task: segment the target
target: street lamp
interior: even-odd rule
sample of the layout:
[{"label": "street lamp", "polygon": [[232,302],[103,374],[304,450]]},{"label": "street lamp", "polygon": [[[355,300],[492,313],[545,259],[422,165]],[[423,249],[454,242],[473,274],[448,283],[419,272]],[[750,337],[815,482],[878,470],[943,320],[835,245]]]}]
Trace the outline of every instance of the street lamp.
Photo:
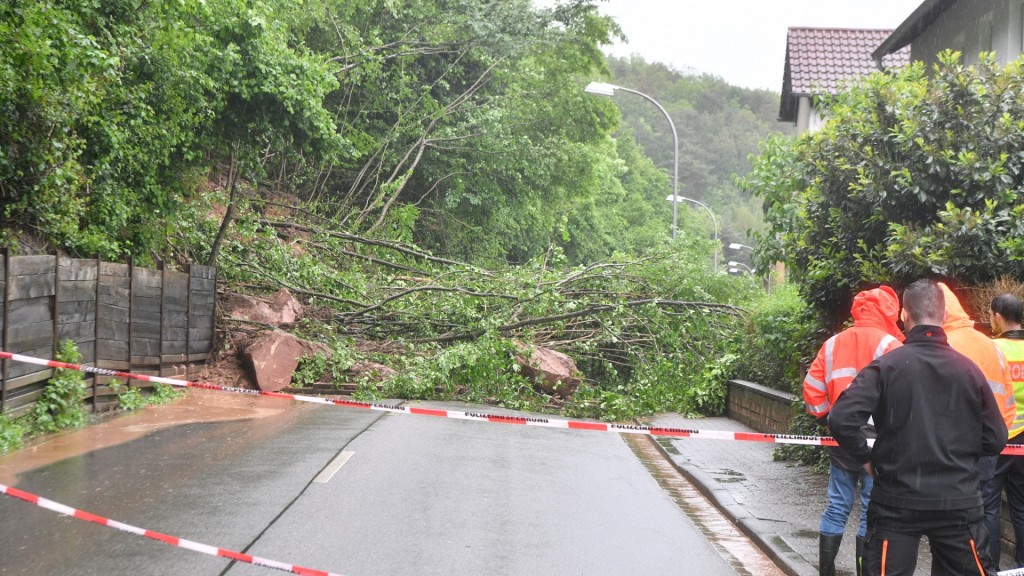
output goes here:
[{"label": "street lamp", "polygon": [[747,273],[753,274],[754,272],[753,268],[741,262],[735,261],[729,261],[727,265],[734,268],[738,267],[742,267]]},{"label": "street lamp", "polygon": [[753,247],[733,242],[735,243],[730,243],[728,247],[733,250],[737,250],[746,249],[753,251],[754,249]]},{"label": "street lamp", "polygon": [[717,220],[709,207],[704,203],[694,199],[678,195],[674,195],[666,198],[669,201],[673,201],[674,206],[677,201],[687,201],[699,205],[707,211],[711,217],[714,227],[714,238],[715,244],[713,250],[713,271],[717,274],[718,265],[718,258],[717,258],[719,246],[719,229]]},{"label": "street lamp", "polygon": [[676,240],[677,230],[677,218],[678,210],[676,198],[678,191],[678,175],[679,153],[678,138],[675,126],[670,116],[663,106],[653,98],[641,92],[631,89],[607,83],[597,82],[590,82],[584,90],[588,93],[608,97],[613,97],[615,90],[620,90],[641,96],[655,105],[664,115],[667,120],[672,131],[674,151],[674,157],[672,199],[673,205],[672,239]]}]

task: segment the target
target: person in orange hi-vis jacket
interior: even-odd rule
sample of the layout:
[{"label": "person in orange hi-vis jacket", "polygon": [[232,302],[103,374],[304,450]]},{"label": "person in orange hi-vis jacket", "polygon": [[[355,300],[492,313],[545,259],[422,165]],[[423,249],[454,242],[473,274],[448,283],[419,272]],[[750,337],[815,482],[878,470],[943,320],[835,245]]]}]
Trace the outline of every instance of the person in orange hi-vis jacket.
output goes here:
[{"label": "person in orange hi-vis jacket", "polygon": [[[1012,378],[1008,362],[999,347],[989,338],[974,328],[974,323],[965,311],[956,296],[946,284],[939,282],[939,287],[943,290],[945,298],[946,318],[942,326],[951,347],[972,360],[980,367],[994,395],[1007,428],[1012,429],[1017,411]],[[981,457],[979,464],[982,497],[985,505],[986,527],[989,533],[989,544],[991,553],[1000,550],[999,516],[1001,497],[993,493],[1002,491],[993,480],[999,455]],[[999,558],[992,558],[993,565],[998,566]]]},{"label": "person in orange hi-vis jacket", "polygon": [[[857,293],[851,308],[853,325],[830,338],[824,343],[810,367],[803,383],[803,395],[807,412],[825,426],[832,406],[862,368],[885,353],[900,346],[904,336],[896,324],[900,309],[899,298],[888,285]],[[835,575],[835,561],[847,522],[855,501],[858,481],[860,485],[861,514],[856,539],[856,574],[862,575],[867,506],[873,480],[864,470],[861,464],[836,446],[830,450],[830,471],[826,507],[821,518],[819,540],[819,576],[831,576]]]}]

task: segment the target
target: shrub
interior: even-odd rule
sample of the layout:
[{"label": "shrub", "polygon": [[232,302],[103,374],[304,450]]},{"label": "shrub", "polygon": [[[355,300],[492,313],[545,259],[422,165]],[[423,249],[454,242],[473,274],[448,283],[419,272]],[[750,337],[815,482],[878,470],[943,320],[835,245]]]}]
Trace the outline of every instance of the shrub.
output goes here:
[{"label": "shrub", "polygon": [[4,454],[18,449],[22,446],[23,438],[29,431],[20,420],[11,419],[0,414],[0,454]]},{"label": "shrub", "polygon": [[[83,402],[86,392],[83,373],[75,370],[63,369],[56,369],[53,376],[49,380],[43,392],[34,405],[29,417],[33,431],[44,433],[55,432],[68,428],[81,426],[87,421]],[[74,342],[66,341],[59,347],[56,358],[59,362],[78,363],[81,357]]]},{"label": "shrub", "polygon": [[749,305],[751,311],[746,331],[738,335],[735,345],[735,352],[738,358],[733,365],[732,377],[758,383],[779,390],[800,395],[804,373],[827,334],[817,313],[808,306],[793,285],[784,285]]},{"label": "shrub", "polygon": [[133,411],[148,405],[162,404],[167,403],[182,396],[182,392],[171,385],[156,383],[153,389],[148,395],[144,395],[141,388],[135,387],[127,387],[115,380],[111,382],[110,386],[118,395],[118,409],[125,411]]}]

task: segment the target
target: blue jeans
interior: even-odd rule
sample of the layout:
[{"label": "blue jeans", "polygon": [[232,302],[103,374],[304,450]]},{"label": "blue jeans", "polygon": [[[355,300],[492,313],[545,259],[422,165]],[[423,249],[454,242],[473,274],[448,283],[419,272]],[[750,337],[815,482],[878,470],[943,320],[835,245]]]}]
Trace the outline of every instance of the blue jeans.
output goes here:
[{"label": "blue jeans", "polygon": [[861,510],[859,526],[857,533],[859,537],[865,537],[867,526],[867,512],[870,494],[873,484],[873,478],[864,471],[851,471],[838,467],[833,464],[830,469],[827,500],[827,504],[821,519],[820,532],[829,535],[840,535],[844,533],[846,524],[854,505],[859,479],[861,486],[859,491],[861,502]]}]

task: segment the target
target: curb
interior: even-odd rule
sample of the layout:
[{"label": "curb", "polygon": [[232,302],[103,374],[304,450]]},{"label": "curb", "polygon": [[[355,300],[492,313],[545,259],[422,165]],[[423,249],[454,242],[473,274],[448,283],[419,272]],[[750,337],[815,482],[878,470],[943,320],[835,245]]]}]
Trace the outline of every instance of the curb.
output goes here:
[{"label": "curb", "polygon": [[666,460],[685,477],[720,511],[765,553],[784,572],[789,576],[807,576],[806,568],[816,569],[771,530],[766,528],[764,523],[749,512],[733,498],[729,491],[699,469],[693,469],[679,464],[665,448],[652,436],[651,441]]}]

